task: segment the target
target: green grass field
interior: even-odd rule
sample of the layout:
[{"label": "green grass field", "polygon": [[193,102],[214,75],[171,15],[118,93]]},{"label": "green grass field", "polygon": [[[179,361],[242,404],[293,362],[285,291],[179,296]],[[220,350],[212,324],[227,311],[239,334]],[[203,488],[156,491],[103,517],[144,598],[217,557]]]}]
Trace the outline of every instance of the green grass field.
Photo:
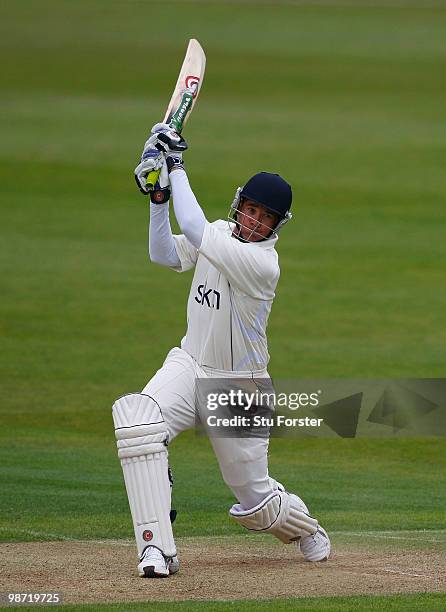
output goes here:
[{"label": "green grass field", "polygon": [[[207,72],[199,101],[185,134],[191,148],[185,157],[192,186],[210,221],[225,216],[236,187],[260,169],[279,172],[294,185],[294,220],[284,230],[278,245],[282,274],[269,326],[272,377],[444,377],[446,356],[445,210],[446,186],[446,80],[446,3],[428,8],[424,2],[391,3],[181,2],[33,0],[4,4],[0,21],[1,89],[0,183],[1,187],[1,442],[0,537],[4,542],[132,538],[132,529],[112,430],[111,406],[116,396],[141,388],[184,334],[190,274],[178,275],[147,262],[147,203],[134,187],[133,170],[150,126],[161,118],[173,87],[188,38],[197,37],[207,52]],[[414,440],[272,440],[270,473],[301,494],[334,533],[435,530],[444,544],[445,438]],[[208,441],[192,432],[181,435],[172,447],[178,536],[229,535],[241,532],[226,516],[233,497],[222,483]],[[426,594],[391,597],[276,601],[273,607],[331,610],[444,608],[444,597]],[[178,609],[262,609],[259,601],[230,604],[177,604]]]}]

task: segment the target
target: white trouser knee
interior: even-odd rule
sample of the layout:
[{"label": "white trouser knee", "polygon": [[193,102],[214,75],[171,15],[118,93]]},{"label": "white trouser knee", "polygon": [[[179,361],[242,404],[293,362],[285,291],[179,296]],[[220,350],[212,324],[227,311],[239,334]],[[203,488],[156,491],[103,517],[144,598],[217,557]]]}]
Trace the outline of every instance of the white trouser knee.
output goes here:
[{"label": "white trouser knee", "polygon": [[318,521],[309,515],[307,508],[300,498],[285,491],[276,490],[265,498],[260,504],[248,510],[244,510],[240,504],[235,504],[230,510],[230,515],[238,522],[249,530],[270,533],[285,543],[290,543],[304,536],[313,534],[317,531]]},{"label": "white trouser knee", "polygon": [[166,557],[176,556],[176,551],[170,519],[170,484],[168,475],[167,428],[158,405],[149,395],[134,393],[120,398],[113,404],[113,417],[119,457],[121,462],[134,526],[136,540],[139,556],[149,544],[161,550]]}]

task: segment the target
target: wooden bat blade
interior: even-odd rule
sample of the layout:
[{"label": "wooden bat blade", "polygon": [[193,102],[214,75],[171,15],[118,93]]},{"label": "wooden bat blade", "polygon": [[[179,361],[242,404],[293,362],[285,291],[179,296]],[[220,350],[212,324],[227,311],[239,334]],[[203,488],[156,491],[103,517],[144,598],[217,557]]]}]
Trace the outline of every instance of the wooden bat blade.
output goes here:
[{"label": "wooden bat blade", "polygon": [[181,104],[183,94],[187,90],[191,91],[193,98],[191,107],[185,117],[183,124],[186,122],[194,106],[200,90],[204,75],[206,63],[206,56],[199,42],[195,39],[190,39],[176,85],[167,109],[163,122],[168,124]]},{"label": "wooden bat blade", "polygon": [[[168,124],[179,133],[181,132],[192,111],[200,91],[204,75],[206,63],[206,56],[199,42],[195,39],[190,39],[176,85],[167,109],[163,122]],[[159,176],[159,171],[153,171],[148,174],[146,185],[149,190],[153,191]]]}]

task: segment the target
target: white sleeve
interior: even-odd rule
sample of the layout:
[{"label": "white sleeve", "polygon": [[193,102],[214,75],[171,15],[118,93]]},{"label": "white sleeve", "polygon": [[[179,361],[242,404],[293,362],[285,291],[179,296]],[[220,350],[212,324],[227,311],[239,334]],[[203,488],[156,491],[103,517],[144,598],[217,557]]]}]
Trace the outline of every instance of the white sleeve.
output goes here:
[{"label": "white sleeve", "polygon": [[165,204],[158,205],[150,202],[149,246],[149,256],[151,261],[158,264],[175,268],[181,267],[181,262],[177,252],[175,243],[170,226],[169,213],[169,207]]},{"label": "white sleeve", "polygon": [[244,243],[231,236],[226,230],[226,221],[211,223],[206,223],[201,244],[198,252],[208,259],[228,280],[239,291],[256,299],[273,299],[280,272],[277,255],[274,249],[264,249],[254,243]]},{"label": "white sleeve", "polygon": [[173,239],[175,243],[176,251],[177,255],[179,259],[179,266],[173,268],[179,272],[184,272],[194,267],[197,261],[198,257],[198,252],[196,248],[191,244],[184,234],[179,235],[173,235]]},{"label": "white sleeve", "polygon": [[186,172],[181,169],[176,169],[169,175],[172,190],[172,194],[175,214],[179,227],[190,243],[196,248],[200,246],[206,221],[205,216],[190,186]]},{"label": "white sleeve", "polygon": [[197,250],[187,239],[184,235],[173,235],[171,229],[169,217],[169,209],[167,205],[159,205],[151,203],[150,208],[149,243],[149,256],[152,261],[161,265],[167,266],[178,272],[183,272],[188,270],[195,266],[198,256]]}]

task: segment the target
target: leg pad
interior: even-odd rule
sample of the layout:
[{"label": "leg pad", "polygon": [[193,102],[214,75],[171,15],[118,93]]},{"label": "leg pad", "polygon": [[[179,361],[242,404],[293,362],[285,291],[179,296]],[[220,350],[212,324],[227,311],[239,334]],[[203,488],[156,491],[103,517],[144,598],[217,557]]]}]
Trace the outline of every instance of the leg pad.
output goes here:
[{"label": "leg pad", "polygon": [[285,543],[290,543],[304,536],[314,534],[317,530],[318,522],[307,513],[307,508],[299,498],[285,491],[276,490],[255,507],[245,511],[238,503],[230,509],[230,515],[238,522],[249,530],[270,533]]},{"label": "leg pad", "polygon": [[176,556],[176,551],[170,519],[170,484],[168,475],[167,428],[158,405],[149,395],[134,393],[118,399],[113,406],[113,416],[119,456],[122,468],[133,521],[138,551],[141,556],[146,546],[154,546],[160,549],[166,557]]}]

